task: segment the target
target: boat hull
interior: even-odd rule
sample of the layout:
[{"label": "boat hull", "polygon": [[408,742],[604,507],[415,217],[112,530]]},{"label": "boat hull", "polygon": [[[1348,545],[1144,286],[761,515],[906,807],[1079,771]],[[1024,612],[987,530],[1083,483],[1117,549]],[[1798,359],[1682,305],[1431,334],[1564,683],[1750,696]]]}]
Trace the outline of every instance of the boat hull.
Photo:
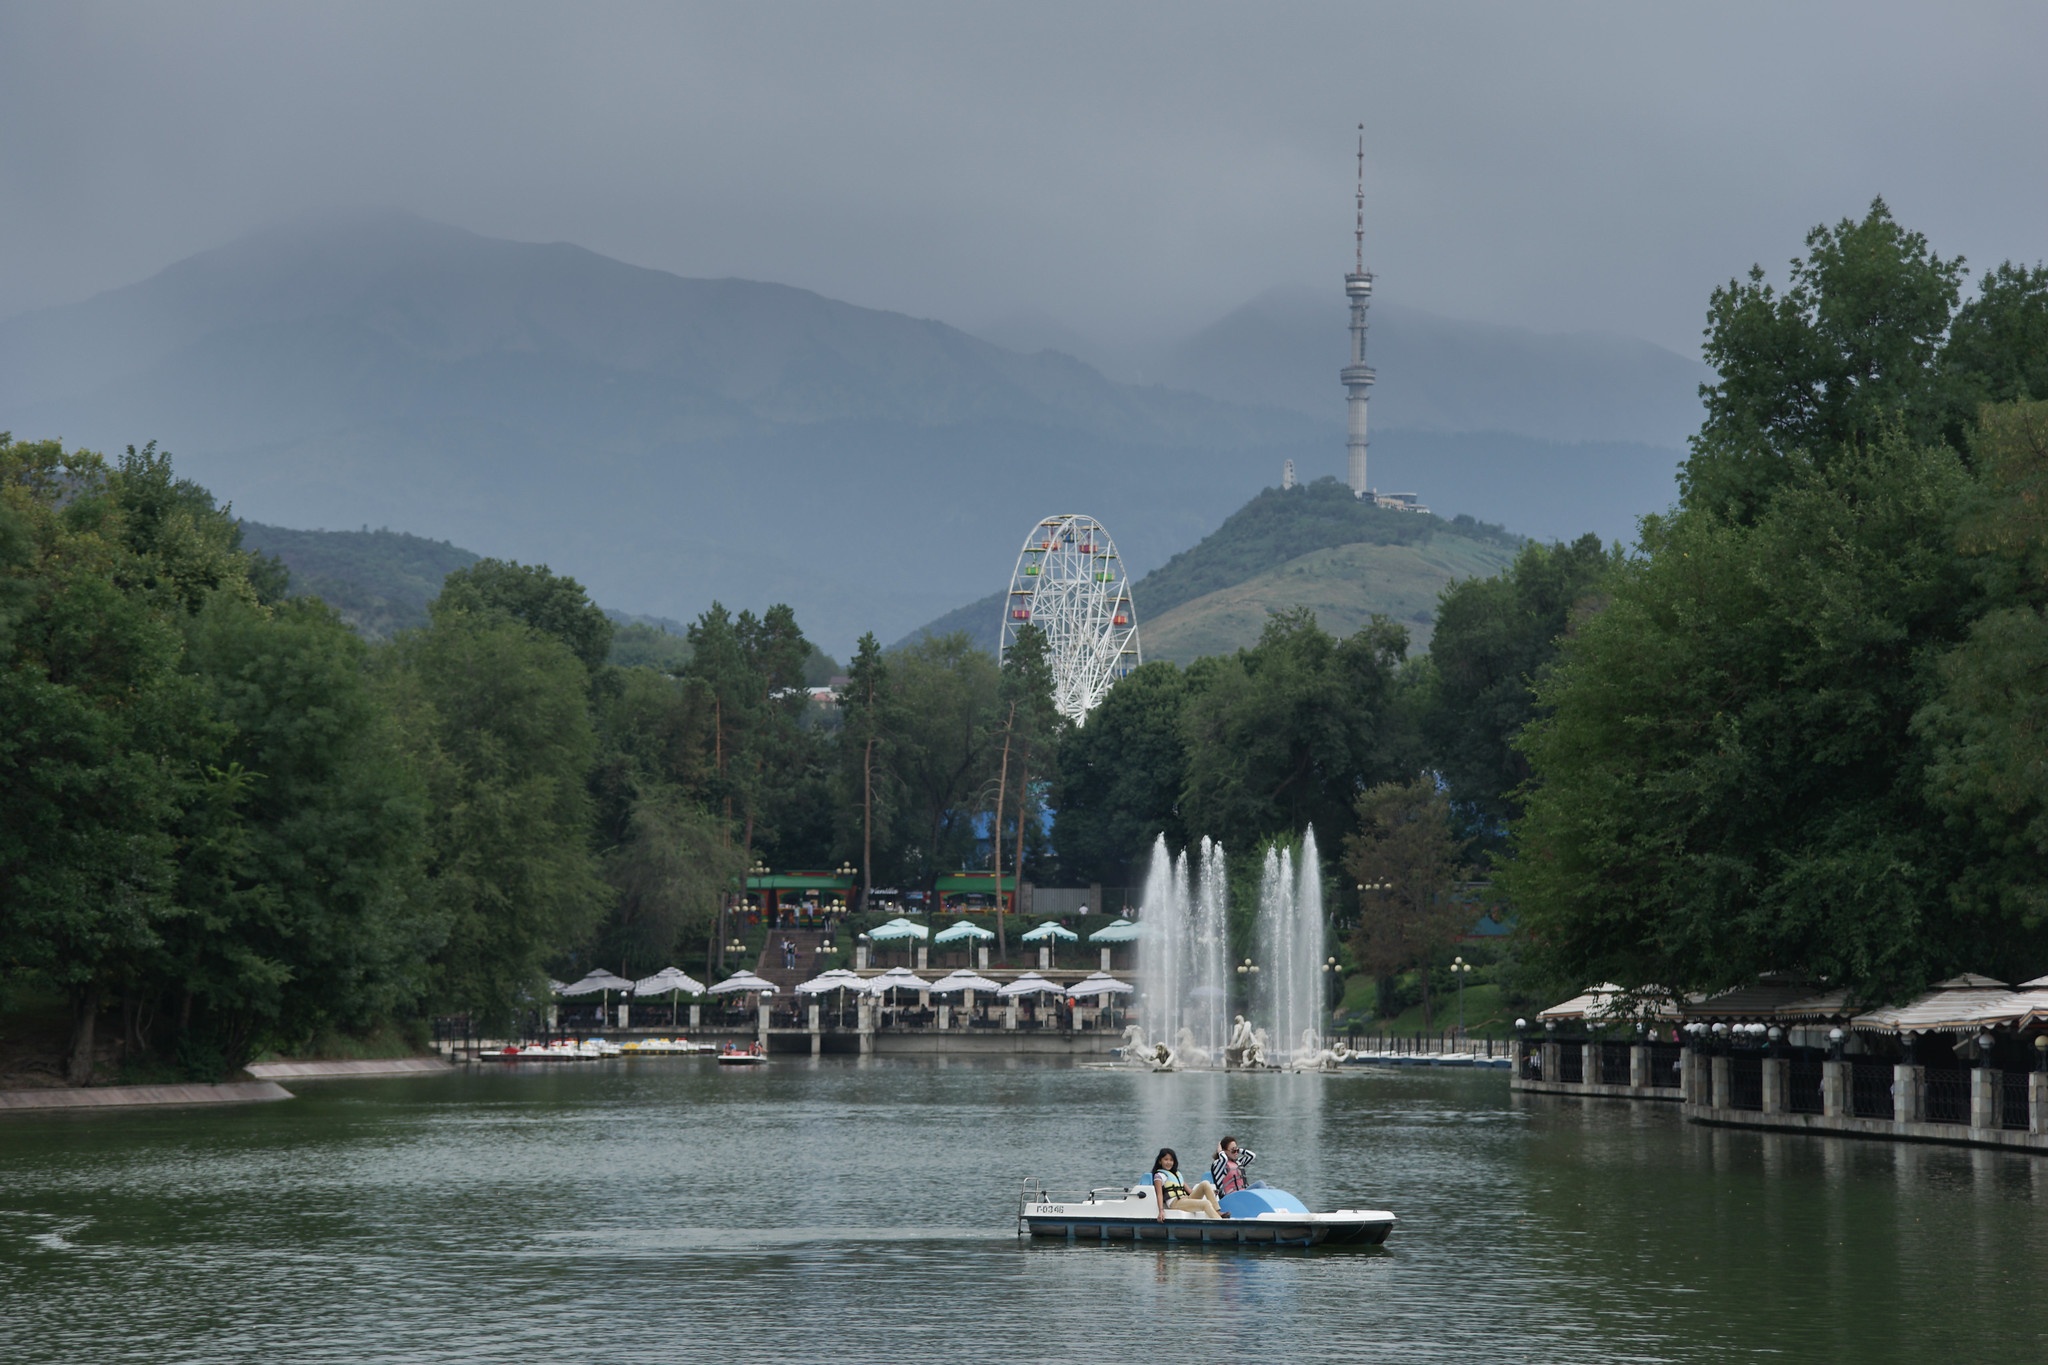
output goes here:
[{"label": "boat hull", "polygon": [[1379,1245],[1386,1241],[1398,1219],[1387,1211],[1342,1210],[1330,1213],[1266,1213],[1254,1218],[1210,1219],[1171,1210],[1163,1220],[1151,1211],[1150,1199],[1140,1193],[1070,1201],[1026,1198],[1019,1212],[1019,1230],[1033,1238],[1081,1242],[1180,1242],[1214,1245],[1302,1247],[1325,1245]]}]

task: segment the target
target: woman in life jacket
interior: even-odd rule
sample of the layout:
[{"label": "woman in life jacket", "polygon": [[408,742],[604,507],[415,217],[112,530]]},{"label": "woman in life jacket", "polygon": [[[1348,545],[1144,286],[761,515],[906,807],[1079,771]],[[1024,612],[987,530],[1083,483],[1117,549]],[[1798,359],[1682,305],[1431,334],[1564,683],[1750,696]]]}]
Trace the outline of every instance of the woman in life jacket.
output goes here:
[{"label": "woman in life jacket", "polygon": [[1179,1173],[1177,1155],[1172,1148],[1162,1148],[1155,1159],[1150,1179],[1154,1190],[1157,1221],[1164,1221],[1164,1213],[1170,1208],[1194,1213],[1201,1217],[1216,1218],[1223,1216],[1217,1203],[1214,1188],[1206,1179],[1191,1189],[1186,1186]]}]

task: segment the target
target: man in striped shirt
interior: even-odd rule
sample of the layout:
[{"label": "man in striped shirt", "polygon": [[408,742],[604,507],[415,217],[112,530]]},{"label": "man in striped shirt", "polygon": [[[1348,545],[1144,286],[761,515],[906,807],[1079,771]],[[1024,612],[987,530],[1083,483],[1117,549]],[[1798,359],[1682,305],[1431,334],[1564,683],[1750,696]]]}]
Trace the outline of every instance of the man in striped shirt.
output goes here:
[{"label": "man in striped shirt", "polygon": [[1233,1136],[1226,1135],[1220,1140],[1211,1169],[1211,1179],[1220,1198],[1250,1186],[1243,1169],[1255,1160],[1255,1153],[1240,1146]]}]

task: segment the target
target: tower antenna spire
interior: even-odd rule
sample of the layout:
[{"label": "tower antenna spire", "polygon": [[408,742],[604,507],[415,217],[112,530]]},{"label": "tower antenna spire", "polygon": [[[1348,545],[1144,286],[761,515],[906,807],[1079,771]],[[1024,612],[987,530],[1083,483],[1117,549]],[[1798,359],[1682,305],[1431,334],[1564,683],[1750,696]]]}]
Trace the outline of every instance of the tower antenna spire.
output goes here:
[{"label": "tower antenna spire", "polygon": [[1356,240],[1356,254],[1355,269],[1357,273],[1364,273],[1363,262],[1363,122],[1358,125],[1357,180],[1355,242]]}]

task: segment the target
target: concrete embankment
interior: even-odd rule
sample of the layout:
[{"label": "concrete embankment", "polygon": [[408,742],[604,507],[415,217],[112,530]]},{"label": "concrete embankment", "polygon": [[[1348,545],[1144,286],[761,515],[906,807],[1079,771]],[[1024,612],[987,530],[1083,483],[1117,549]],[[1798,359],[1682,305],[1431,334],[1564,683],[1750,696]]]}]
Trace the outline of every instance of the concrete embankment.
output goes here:
[{"label": "concrete embankment", "polygon": [[245,1068],[248,1074],[261,1080],[273,1081],[395,1076],[429,1073],[445,1074],[452,1068],[438,1057],[409,1057],[402,1058],[351,1060],[312,1060],[253,1063]]},{"label": "concrete embankment", "polygon": [[69,1109],[89,1109],[173,1105],[204,1105],[285,1100],[294,1096],[274,1081],[262,1080],[214,1085],[199,1084],[87,1087],[54,1087],[42,1089],[0,1091],[0,1112]]}]

